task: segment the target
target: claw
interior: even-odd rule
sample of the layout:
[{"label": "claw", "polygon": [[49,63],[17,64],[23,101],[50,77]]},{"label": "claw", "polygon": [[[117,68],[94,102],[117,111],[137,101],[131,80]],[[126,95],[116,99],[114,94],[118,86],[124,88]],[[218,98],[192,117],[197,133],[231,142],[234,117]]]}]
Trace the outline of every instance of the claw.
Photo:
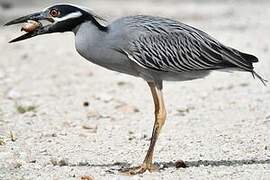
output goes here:
[{"label": "claw", "polygon": [[141,166],[133,167],[121,170],[120,169],[121,174],[129,176],[137,175],[138,174],[142,174],[146,172],[148,170],[150,172],[154,172],[159,171],[159,169],[156,165],[152,164],[142,164]]}]

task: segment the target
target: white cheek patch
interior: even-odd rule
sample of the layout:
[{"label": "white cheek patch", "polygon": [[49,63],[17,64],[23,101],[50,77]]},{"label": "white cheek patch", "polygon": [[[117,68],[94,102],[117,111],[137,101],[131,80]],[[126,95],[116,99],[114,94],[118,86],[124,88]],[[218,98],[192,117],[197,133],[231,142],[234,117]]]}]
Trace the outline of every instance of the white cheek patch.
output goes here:
[{"label": "white cheek patch", "polygon": [[78,18],[78,17],[82,16],[82,13],[79,11],[75,12],[74,12],[67,15],[59,18],[60,17],[54,17],[53,19],[57,22],[65,21],[65,20]]}]

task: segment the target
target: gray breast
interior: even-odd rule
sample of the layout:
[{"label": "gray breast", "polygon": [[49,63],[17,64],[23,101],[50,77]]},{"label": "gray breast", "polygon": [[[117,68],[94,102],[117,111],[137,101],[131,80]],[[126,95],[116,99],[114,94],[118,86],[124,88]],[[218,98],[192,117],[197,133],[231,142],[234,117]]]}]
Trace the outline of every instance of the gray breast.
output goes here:
[{"label": "gray breast", "polygon": [[81,56],[94,63],[108,69],[115,71],[132,75],[138,76],[138,73],[134,70],[133,65],[134,63],[130,61],[130,59],[125,55],[117,51],[118,47],[122,47],[126,46],[125,41],[120,37],[121,35],[114,32],[114,28],[110,28],[109,32],[104,32],[100,31],[97,27],[90,22],[86,22],[77,29],[75,33],[75,39],[76,49]]}]

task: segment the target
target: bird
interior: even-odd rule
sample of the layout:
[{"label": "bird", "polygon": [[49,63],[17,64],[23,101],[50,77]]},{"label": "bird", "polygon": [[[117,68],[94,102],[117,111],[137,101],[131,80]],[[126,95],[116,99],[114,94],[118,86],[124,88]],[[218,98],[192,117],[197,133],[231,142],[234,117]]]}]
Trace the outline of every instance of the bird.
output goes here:
[{"label": "bird", "polygon": [[[253,64],[258,62],[258,58],[253,55],[239,51],[223,44],[208,34],[194,27],[172,19],[161,17],[146,15],[135,15],[122,17],[104,25],[103,20],[105,19],[86,8],[71,4],[55,4],[39,12],[18,18],[5,24],[7,26],[21,23],[32,22],[39,22],[37,26],[25,34],[9,42],[11,43],[22,41],[40,35],[55,33],[73,32],[75,36],[75,46],[78,53],[83,57],[89,61],[110,70],[130,75],[141,78],[147,82],[154,101],[154,124],[150,144],[143,162],[140,166],[130,167],[123,171],[130,175],[141,174],[147,171],[158,171],[158,167],[153,162],[154,148],[162,128],[165,122],[167,115],[162,91],[163,87],[163,81],[185,81],[203,78],[215,70],[238,71],[248,72],[259,79],[264,85],[268,81],[264,79],[256,72],[255,73]],[[50,23],[44,26],[39,21],[46,20]]]}]

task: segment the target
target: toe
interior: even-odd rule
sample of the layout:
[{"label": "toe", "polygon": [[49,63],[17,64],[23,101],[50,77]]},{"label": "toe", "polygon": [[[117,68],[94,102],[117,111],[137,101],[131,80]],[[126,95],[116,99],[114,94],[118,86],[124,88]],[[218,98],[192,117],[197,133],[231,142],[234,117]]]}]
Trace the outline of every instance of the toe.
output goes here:
[{"label": "toe", "polygon": [[151,172],[155,172],[159,171],[159,167],[153,164],[149,165],[147,169]]},{"label": "toe", "polygon": [[121,170],[121,172],[123,175],[127,175],[129,176],[133,175],[142,174],[146,172],[148,170],[150,172],[157,172],[159,170],[158,166],[157,166],[153,164],[143,164],[143,165],[136,167],[132,167],[127,169]]},{"label": "toe", "polygon": [[128,176],[140,174],[144,173],[147,169],[145,165],[141,165],[143,166],[133,167],[123,170],[121,170],[121,173],[124,175],[128,175]]}]

